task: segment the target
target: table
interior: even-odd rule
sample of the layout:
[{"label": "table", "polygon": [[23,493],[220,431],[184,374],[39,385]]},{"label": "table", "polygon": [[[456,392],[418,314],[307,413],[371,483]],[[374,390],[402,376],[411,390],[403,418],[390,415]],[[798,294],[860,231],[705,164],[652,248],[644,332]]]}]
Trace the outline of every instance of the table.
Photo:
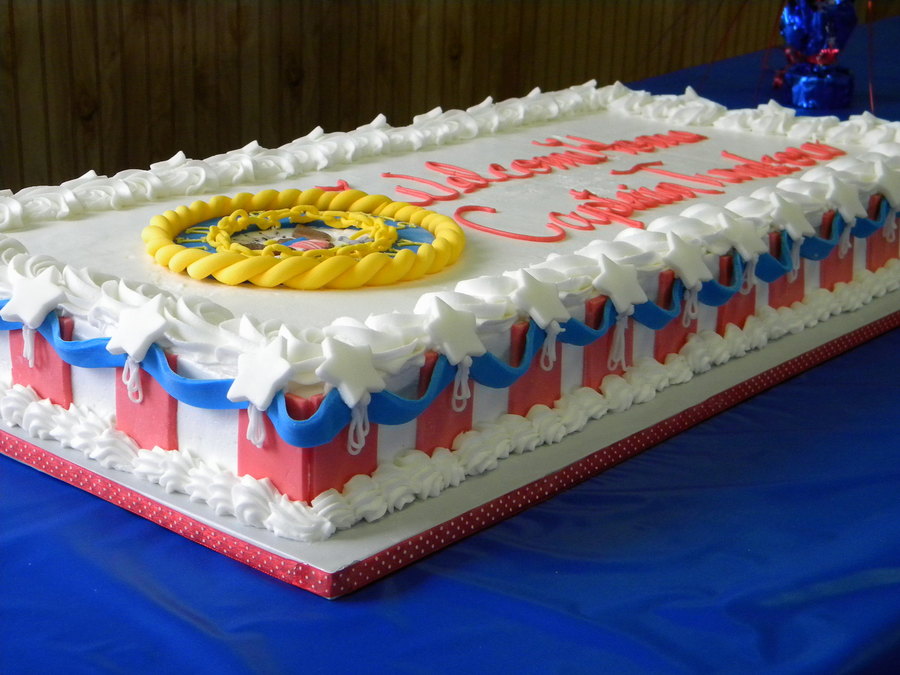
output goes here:
[{"label": "table", "polygon": [[[829,672],[886,667],[900,657],[900,331],[895,330],[753,399],[556,498],[459,543],[344,599],[327,601],[277,581],[5,457],[0,457],[0,672],[180,672],[582,672]],[[734,106],[751,106],[762,55],[756,54],[643,82],[654,93],[681,92],[684,82],[705,80],[698,92]],[[900,91],[879,73],[879,115],[900,120]],[[900,20],[888,20],[875,26],[877,46],[900,38]],[[864,80],[864,41],[857,37],[845,61]]]}]

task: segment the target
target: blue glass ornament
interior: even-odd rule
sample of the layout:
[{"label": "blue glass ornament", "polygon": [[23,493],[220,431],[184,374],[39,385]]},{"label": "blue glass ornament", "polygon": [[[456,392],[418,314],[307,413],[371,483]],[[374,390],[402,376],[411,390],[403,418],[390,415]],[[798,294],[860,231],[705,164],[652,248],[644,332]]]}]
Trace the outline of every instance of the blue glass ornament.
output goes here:
[{"label": "blue glass ornament", "polygon": [[797,107],[807,109],[835,109],[849,106],[852,100],[853,86],[853,77],[850,71],[837,65],[838,53],[844,48],[857,22],[852,0],[789,0],[782,11],[780,20],[781,32],[786,44],[785,51],[788,62],[787,68],[776,77],[776,86],[783,84],[789,88],[793,104]]}]

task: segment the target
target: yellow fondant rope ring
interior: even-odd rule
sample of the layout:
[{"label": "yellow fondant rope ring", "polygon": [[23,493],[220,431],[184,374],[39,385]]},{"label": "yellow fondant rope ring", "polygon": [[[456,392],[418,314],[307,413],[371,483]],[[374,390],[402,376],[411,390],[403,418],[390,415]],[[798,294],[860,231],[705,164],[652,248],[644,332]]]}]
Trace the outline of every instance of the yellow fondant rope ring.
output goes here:
[{"label": "yellow fondant rope ring", "polygon": [[199,201],[153,217],[141,234],[147,251],[160,264],[196,279],[213,278],[228,285],[247,283],[264,287],[286,286],[294,289],[351,288],[399,283],[439,271],[459,259],[466,241],[461,228],[449,217],[379,195],[371,195],[357,190],[325,191],[317,188],[308,190],[265,191],[257,194],[241,193],[232,198],[221,196],[206,202]]}]

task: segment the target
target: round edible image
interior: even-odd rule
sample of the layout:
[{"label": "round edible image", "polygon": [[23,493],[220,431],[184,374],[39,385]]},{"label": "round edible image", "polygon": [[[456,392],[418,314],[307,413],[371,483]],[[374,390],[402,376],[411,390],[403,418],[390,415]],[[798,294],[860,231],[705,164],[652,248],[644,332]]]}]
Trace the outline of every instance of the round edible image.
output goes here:
[{"label": "round edible image", "polygon": [[155,216],[141,234],[148,252],[159,264],[197,279],[211,278],[228,285],[249,284],[264,287],[283,286],[296,289],[349,288],[395,284],[438,272],[459,259],[466,242],[461,228],[450,217],[380,195],[372,195],[358,190],[328,191],[316,188],[308,190],[266,191],[200,201]]}]

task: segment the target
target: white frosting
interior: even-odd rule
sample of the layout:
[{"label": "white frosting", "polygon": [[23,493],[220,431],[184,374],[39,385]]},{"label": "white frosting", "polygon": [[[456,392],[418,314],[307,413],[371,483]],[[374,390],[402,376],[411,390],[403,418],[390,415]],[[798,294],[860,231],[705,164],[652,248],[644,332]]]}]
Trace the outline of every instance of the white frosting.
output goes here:
[{"label": "white frosting", "polygon": [[[34,328],[55,308],[74,318],[77,338],[111,337],[110,350],[140,362],[153,342],[179,356],[179,366],[201,378],[237,378],[231,398],[264,410],[282,388],[306,392],[334,387],[353,410],[360,430],[367,425],[364,408],[373,392],[408,385],[409,373],[421,365],[425,349],[435,349],[463,368],[488,348],[502,356],[512,322],[529,317],[548,332],[542,359],[551,366],[561,325],[583,311],[583,300],[600,293],[610,297],[621,320],[654,294],[657,272],[668,266],[693,290],[717,273],[718,257],[734,250],[751,263],[766,249],[768,232],[784,228],[797,241],[816,233],[812,223],[830,208],[850,222],[865,215],[868,196],[881,191],[895,206],[900,200],[900,127],[866,114],[848,120],[801,118],[772,102],[753,110],[729,111],[689,90],[680,96],[652,96],[617,84],[598,89],[590,83],[558,92],[533,91],[526,97],[495,103],[489,100],[465,111],[431,110],[403,129],[389,126],[382,116],[350,133],[314,132],[274,150],[254,144],[200,161],[180,154],[145,170],[128,170],[107,178],[91,173],[62,185],[0,192],[0,226],[38,251],[52,250],[53,240],[65,240],[57,256],[68,262],[99,246],[109,223],[138,240],[134,225],[118,227],[120,214],[132,212],[142,228],[149,214],[213,193],[256,185],[334,184],[342,177],[389,193],[397,184],[379,175],[384,170],[422,174],[424,158],[467,157],[469,140],[482,139],[492,150],[476,153],[473,162],[493,160],[493,134],[513,135],[537,156],[529,141],[547,137],[528,126],[552,122],[562,131],[596,128],[592,113],[604,111],[623,131],[648,119],[657,131],[687,126],[716,139],[711,148],[734,142],[752,157],[756,143],[766,152],[813,139],[833,143],[854,153],[782,178],[769,178],[729,194],[664,207],[647,219],[646,231],[611,224],[591,232],[589,244],[571,231],[565,245],[535,247],[467,230],[474,243],[447,277],[409,285],[396,295],[369,293],[303,295],[304,311],[283,312],[281,291],[266,293],[258,319],[244,311],[255,304],[251,289],[202,287],[214,301],[184,295],[193,282],[153,267],[138,283],[28,252],[18,240],[0,236],[0,296],[10,299],[0,315]],[[658,391],[836,313],[851,310],[897,286],[897,265],[859,276],[855,284],[839,284],[833,293],[817,292],[795,307],[763,311],[741,331],[731,327],[724,337],[707,331],[692,336],[683,350],[663,364],[644,360],[622,376],[607,376],[598,393],[586,390],[567,395],[555,410],[539,405],[525,417],[505,416],[459,436],[451,449],[397,455],[371,476],[354,477],[341,495],[328,491],[308,506],[287,502],[266,482],[224,473],[196,453],[142,450],[84,410],[60,411],[13,388],[0,401],[0,416],[38,438],[54,438],[110,467],[134,473],[249,524],[299,539],[317,539],[359,520],[372,520],[496,466],[508,453],[528,451],[582,427],[585,420],[652,399]],[[588,175],[560,170],[546,178],[561,198],[546,208],[572,209],[568,189]],[[517,222],[535,203],[518,197],[509,182],[490,187]],[[57,221],[78,216],[91,222],[71,221],[76,233],[93,239],[90,246],[71,247],[72,237],[57,237]],[[686,158],[685,174],[714,167],[674,148],[673,157]],[[615,157],[622,169],[665,154]],[[131,270],[130,243],[103,260],[122,258]],[[640,178],[625,174],[617,179],[637,188]],[[480,204],[477,193],[459,204]],[[513,272],[495,269],[498,264],[513,264]],[[218,302],[237,298],[234,310]],[[531,233],[547,235],[542,222]],[[460,382],[459,400],[469,398]],[[305,302],[321,304],[307,312]],[[609,182],[609,196],[620,188]]]},{"label": "white frosting", "polygon": [[[392,154],[438,147],[447,153],[456,144],[549,121],[563,123],[597,111],[662,122],[668,127],[692,124],[704,129],[739,130],[775,138],[815,138],[850,145],[872,141],[871,151],[808,169],[719,206],[704,202],[669,207],[671,214],[649,219],[647,231],[616,227],[596,229],[589,244],[565,254],[539,247],[546,255],[514,272],[459,279],[454,288],[430,292],[453,309],[475,314],[478,333],[464,339],[463,355],[478,355],[481,346],[494,345],[508,327],[490,321],[531,317],[543,328],[552,328],[580,312],[583,299],[599,292],[609,294],[621,315],[648,298],[634,272],[672,267],[690,289],[709,277],[716,257],[734,248],[749,261],[765,250],[768,229],[784,227],[795,239],[815,233],[809,221],[828,208],[836,208],[849,222],[865,213],[862,200],[876,190],[900,198],[900,149],[897,126],[864,114],[845,122],[826,120],[814,124],[771,102],[754,110],[728,111],[689,90],[682,96],[653,96],[618,85],[597,89],[590,83],[558,92],[534,91],[524,98],[495,103],[487,101],[466,111],[434,110],[418,117],[410,127],[393,128],[381,117],[353,132],[327,134],[319,130],[272,151],[255,144],[201,161],[180,154],[145,171],[127,171],[108,178],[91,173],[57,187],[29,188],[0,199],[0,228],[15,229],[32,222],[85,215],[163,201],[173,205],[184,198],[256,182],[273,183],[374,157],[387,161]],[[259,352],[278,338],[283,340],[290,381],[286,384],[287,368],[279,367],[263,391],[237,394],[235,400],[253,400],[260,410],[278,389],[328,385],[338,388],[349,406],[386,386],[386,378],[417,362],[426,347],[451,352],[455,347],[435,338],[433,303],[413,300],[422,293],[410,286],[410,311],[328,318],[325,325],[297,328],[284,321],[259,321],[209,302],[144,284],[127,284],[92,271],[54,264],[45,258],[22,255],[19,243],[3,239],[6,274],[0,268],[0,290],[7,289],[13,299],[3,312],[36,322],[56,304],[75,318],[79,330],[119,340],[130,340],[139,358],[149,339],[174,352],[209,377],[237,377],[240,355]],[[15,285],[38,279],[49,280],[60,295],[21,310]],[[324,348],[328,337],[342,341],[338,347],[361,363],[357,374],[331,372]],[[133,320],[152,306],[157,314],[140,323]],[[344,294],[334,306],[357,300]],[[278,304],[278,295],[256,304]],[[122,326],[143,326],[122,335]],[[157,270],[157,279],[170,283],[170,278]],[[567,179],[566,171],[550,179]],[[238,295],[246,289],[226,289]],[[473,254],[483,242],[476,239]]]}]

